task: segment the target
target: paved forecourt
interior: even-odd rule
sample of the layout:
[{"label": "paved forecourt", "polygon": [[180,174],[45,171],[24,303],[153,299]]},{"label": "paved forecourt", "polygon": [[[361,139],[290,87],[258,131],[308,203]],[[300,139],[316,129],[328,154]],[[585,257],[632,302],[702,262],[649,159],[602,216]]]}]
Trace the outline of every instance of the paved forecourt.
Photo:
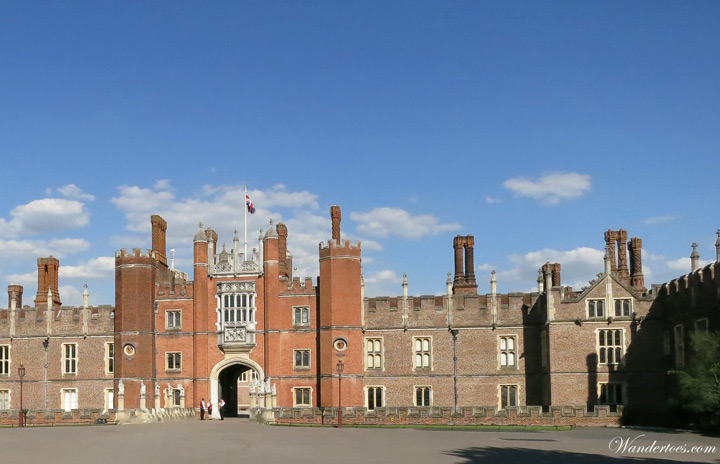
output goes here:
[{"label": "paved forecourt", "polygon": [[193,421],[116,426],[52,427],[0,429],[0,448],[4,462],[41,462],[57,464],[95,462],[111,464],[174,463],[217,463],[260,462],[264,464],[283,463],[438,463],[574,463],[578,462],[612,464],[624,461],[636,463],[659,464],[681,461],[690,462],[717,462],[720,458],[720,439],[695,434],[655,432],[635,429],[608,429],[598,428],[561,431],[507,431],[439,430],[380,428],[331,428],[264,426],[237,419]]}]

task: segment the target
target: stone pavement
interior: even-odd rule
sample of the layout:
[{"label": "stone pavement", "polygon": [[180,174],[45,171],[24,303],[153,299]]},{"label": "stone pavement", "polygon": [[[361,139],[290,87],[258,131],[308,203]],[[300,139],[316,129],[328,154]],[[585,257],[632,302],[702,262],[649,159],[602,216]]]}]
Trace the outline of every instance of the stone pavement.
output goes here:
[{"label": "stone pavement", "polygon": [[[617,464],[624,461],[639,464],[666,464],[672,462],[718,462],[720,458],[720,438],[684,433],[665,433],[634,429],[607,429],[597,428],[547,432],[454,430],[326,428],[263,426],[237,418],[223,421],[190,421],[114,426],[53,427],[14,429],[0,429],[0,455],[3,463],[37,463],[54,464],[101,463],[106,464],[183,463],[243,463],[256,462],[264,464],[285,463],[479,463],[577,463]],[[679,447],[687,450],[696,445],[717,447],[711,454],[670,452],[669,447]],[[633,454],[630,446],[644,447]]]}]

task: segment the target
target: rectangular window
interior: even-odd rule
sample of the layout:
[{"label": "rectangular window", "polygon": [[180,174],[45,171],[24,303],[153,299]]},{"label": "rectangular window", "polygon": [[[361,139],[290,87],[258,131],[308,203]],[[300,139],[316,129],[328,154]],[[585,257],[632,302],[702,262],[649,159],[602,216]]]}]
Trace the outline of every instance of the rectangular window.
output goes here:
[{"label": "rectangular window", "polygon": [[383,399],[383,393],[384,387],[380,386],[374,386],[370,387],[367,387],[366,406],[368,410],[373,410],[376,408],[380,408],[384,406]]},{"label": "rectangular window", "polygon": [[622,383],[600,383],[598,403],[605,405],[620,405],[624,403],[623,387]]},{"label": "rectangular window", "polygon": [[104,410],[108,411],[106,410],[114,409],[114,390],[112,389],[105,389],[104,392]]},{"label": "rectangular window", "polygon": [[240,374],[239,381],[241,382],[245,382],[254,381],[258,380],[257,372],[255,370],[251,369],[247,369]]},{"label": "rectangular window", "polygon": [[173,402],[173,406],[176,407],[180,407],[181,405],[181,390],[176,388],[174,388],[172,394]]},{"label": "rectangular window", "polygon": [[366,340],[366,369],[382,369],[383,363],[382,343],[382,339],[378,338],[370,338]]},{"label": "rectangular window", "polygon": [[304,326],[308,326],[310,323],[310,307],[294,307],[294,317],[293,321],[294,325]]},{"label": "rectangular window", "polygon": [[174,329],[178,330],[182,328],[182,314],[181,310],[167,310],[166,313],[166,329]]},{"label": "rectangular window", "polygon": [[431,363],[431,338],[414,338],[414,367],[417,369],[430,369],[432,364]]},{"label": "rectangular window", "polygon": [[605,301],[600,299],[596,300],[587,300],[587,304],[588,318],[600,318],[605,317],[605,310],[604,305]]},{"label": "rectangular window", "polygon": [[8,390],[0,390],[0,410],[5,410],[10,409],[10,391]]},{"label": "rectangular window", "polygon": [[432,406],[432,388],[429,386],[415,386],[415,406]]},{"label": "rectangular window", "polygon": [[166,355],[166,371],[181,371],[181,352],[167,352]]},{"label": "rectangular window", "polygon": [[294,368],[300,368],[305,369],[310,368],[310,357],[311,353],[310,350],[294,350]]},{"label": "rectangular window", "polygon": [[77,375],[77,364],[78,360],[77,355],[77,344],[62,344],[62,356],[63,375]]},{"label": "rectangular window", "polygon": [[10,375],[10,345],[0,345],[0,375],[6,375],[4,376]]},{"label": "rectangular window", "polygon": [[682,325],[676,325],[674,328],[674,342],[675,366],[679,368],[684,366],[684,331]]},{"label": "rectangular window", "polygon": [[297,387],[293,389],[294,393],[294,407],[307,407],[312,406],[312,389],[309,387]]},{"label": "rectangular window", "polygon": [[75,409],[78,409],[78,394],[77,389],[61,389],[61,406],[64,411],[68,412]]},{"label": "rectangular window", "polygon": [[518,400],[517,396],[518,391],[518,387],[514,385],[501,385],[500,388],[500,406],[502,410],[508,407],[514,407],[518,405]]},{"label": "rectangular window", "polygon": [[105,343],[105,374],[114,374],[114,343]]},{"label": "rectangular window", "polygon": [[624,353],[623,329],[604,329],[598,331],[599,364],[621,364]]},{"label": "rectangular window", "polygon": [[516,367],[516,341],[515,337],[511,336],[503,336],[499,338],[500,363],[500,367]]},{"label": "rectangular window", "polygon": [[615,309],[615,317],[629,317],[631,314],[631,299],[617,299],[614,301]]}]

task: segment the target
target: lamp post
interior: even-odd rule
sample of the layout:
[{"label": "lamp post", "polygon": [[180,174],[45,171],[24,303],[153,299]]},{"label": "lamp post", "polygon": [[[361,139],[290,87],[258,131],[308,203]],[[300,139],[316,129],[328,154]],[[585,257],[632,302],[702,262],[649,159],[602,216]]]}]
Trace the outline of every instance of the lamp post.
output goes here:
[{"label": "lamp post", "polygon": [[23,379],[25,375],[25,367],[21,364],[18,368],[18,375],[20,379],[20,406],[19,423],[19,427],[24,427],[24,420],[23,397]]},{"label": "lamp post", "polygon": [[338,405],[338,428],[342,428],[342,389],[341,385],[342,373],[344,369],[344,365],[342,359],[340,359],[336,365],[336,369],[338,374],[338,391],[339,395],[338,400],[339,404]]},{"label": "lamp post", "polygon": [[44,364],[44,409],[47,409],[47,404],[48,374],[48,356],[49,338],[46,338],[42,343],[44,350],[45,361]]}]

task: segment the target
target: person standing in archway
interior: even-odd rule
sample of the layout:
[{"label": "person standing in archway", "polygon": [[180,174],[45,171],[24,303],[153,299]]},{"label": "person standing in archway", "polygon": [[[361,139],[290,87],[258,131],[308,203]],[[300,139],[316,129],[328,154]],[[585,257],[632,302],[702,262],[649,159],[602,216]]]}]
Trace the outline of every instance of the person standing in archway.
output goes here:
[{"label": "person standing in archway", "polygon": [[223,398],[220,398],[218,404],[218,410],[221,420],[224,420],[224,416],[225,402]]},{"label": "person standing in archway", "polygon": [[204,398],[202,398],[200,404],[200,419],[204,421],[204,417],[207,410],[207,406],[205,402]]}]

